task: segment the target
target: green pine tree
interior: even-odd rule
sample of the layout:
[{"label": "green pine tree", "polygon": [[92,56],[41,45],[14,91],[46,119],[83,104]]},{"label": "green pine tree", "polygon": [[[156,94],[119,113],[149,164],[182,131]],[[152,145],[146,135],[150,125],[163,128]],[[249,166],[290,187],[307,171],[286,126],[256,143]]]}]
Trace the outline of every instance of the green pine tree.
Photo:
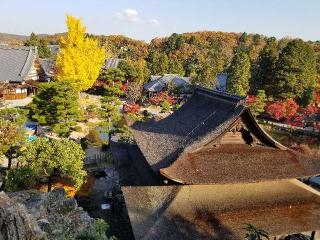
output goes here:
[{"label": "green pine tree", "polygon": [[266,93],[268,96],[272,96],[274,92],[275,80],[275,71],[276,63],[278,56],[277,42],[275,38],[271,37],[271,38],[267,39],[267,42],[265,46],[262,50],[259,55],[258,64],[258,70],[255,77],[258,86],[257,87],[261,89],[264,89]]},{"label": "green pine tree", "polygon": [[313,92],[316,86],[316,79],[317,75],[316,68],[316,63],[315,54],[313,48],[308,44],[299,39],[290,41],[287,46],[283,49],[279,56],[277,63],[276,71],[276,75],[277,85],[273,87],[275,87],[277,91],[276,92],[275,97],[279,99],[284,99],[291,98],[295,99],[298,103],[304,106],[308,105],[312,99]]},{"label": "green pine tree", "polygon": [[258,92],[254,103],[250,106],[251,112],[252,112],[254,116],[257,116],[265,111],[264,110],[266,104],[267,98],[264,90],[258,90]]},{"label": "green pine tree", "polygon": [[32,46],[37,47],[39,56],[41,58],[50,58],[51,56],[51,52],[47,45],[47,41],[44,39],[39,39],[36,35],[36,34],[32,32],[29,39],[23,44],[26,46]]},{"label": "green pine tree", "polygon": [[52,83],[43,83],[39,85],[38,92],[30,105],[30,111],[32,119],[36,120],[41,124],[48,125],[59,134],[64,135],[68,133],[70,129],[74,124],[80,117],[79,94],[74,87],[70,82],[54,82]]},{"label": "green pine tree", "polygon": [[178,74],[182,76],[184,76],[185,73],[184,70],[182,63],[178,60],[176,56],[171,56],[169,62],[169,67],[168,72],[174,74]]},{"label": "green pine tree", "polygon": [[227,90],[232,93],[236,94],[240,96],[246,96],[249,90],[249,80],[251,76],[250,68],[251,66],[249,57],[247,53],[241,50],[237,50],[235,54],[228,69],[228,77]]}]

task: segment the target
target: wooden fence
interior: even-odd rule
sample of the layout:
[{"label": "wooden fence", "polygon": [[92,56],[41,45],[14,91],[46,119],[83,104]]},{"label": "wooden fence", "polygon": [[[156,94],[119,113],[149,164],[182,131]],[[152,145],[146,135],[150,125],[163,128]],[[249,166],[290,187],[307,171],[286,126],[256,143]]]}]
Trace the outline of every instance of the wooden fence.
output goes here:
[{"label": "wooden fence", "polygon": [[87,166],[99,166],[103,164],[107,159],[108,155],[107,153],[101,153],[97,154],[93,155],[95,156],[86,157],[84,160],[84,165]]}]

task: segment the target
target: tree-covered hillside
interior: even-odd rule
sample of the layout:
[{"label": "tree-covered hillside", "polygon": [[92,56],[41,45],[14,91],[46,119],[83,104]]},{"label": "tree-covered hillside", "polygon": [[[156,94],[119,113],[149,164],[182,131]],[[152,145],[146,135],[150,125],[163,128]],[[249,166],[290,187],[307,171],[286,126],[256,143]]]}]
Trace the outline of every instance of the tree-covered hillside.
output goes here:
[{"label": "tree-covered hillside", "polygon": [[[297,41],[289,38],[277,39],[259,34],[235,33],[204,31],[179,34],[173,33],[170,37],[156,38],[149,43],[139,40],[132,39],[122,35],[114,35],[108,36],[87,34],[98,40],[101,46],[105,48],[107,57],[118,58],[134,62],[141,61],[146,61],[148,75],[160,75],[166,73],[174,73],[186,76],[191,76],[193,83],[212,88],[215,84],[217,74],[223,72],[227,73],[236,85],[229,87],[230,91],[243,95],[247,93],[256,94],[258,90],[264,90],[267,96],[280,100],[290,97],[304,105],[310,102],[314,93],[320,91],[320,42],[306,42],[301,40]],[[66,33],[60,33],[52,35],[38,34],[37,38],[50,44],[59,44],[59,39]],[[21,42],[21,38],[16,38],[17,42]],[[242,65],[245,69],[240,69]]]}]

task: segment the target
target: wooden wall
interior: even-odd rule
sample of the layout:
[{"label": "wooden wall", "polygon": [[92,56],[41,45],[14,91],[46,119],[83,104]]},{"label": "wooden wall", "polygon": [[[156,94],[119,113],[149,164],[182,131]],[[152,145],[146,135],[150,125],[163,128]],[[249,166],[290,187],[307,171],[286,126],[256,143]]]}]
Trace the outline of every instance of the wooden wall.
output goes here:
[{"label": "wooden wall", "polygon": [[12,94],[4,93],[3,95],[3,99],[6,100],[16,100],[23,99],[27,97],[27,93],[18,93]]}]

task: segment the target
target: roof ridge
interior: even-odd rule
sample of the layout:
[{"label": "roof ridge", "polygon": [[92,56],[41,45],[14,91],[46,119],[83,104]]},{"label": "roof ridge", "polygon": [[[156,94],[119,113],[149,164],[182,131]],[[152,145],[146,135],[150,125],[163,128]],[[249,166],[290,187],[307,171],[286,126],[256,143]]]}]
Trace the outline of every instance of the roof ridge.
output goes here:
[{"label": "roof ridge", "polygon": [[225,92],[214,90],[198,86],[197,85],[194,91],[196,93],[204,94],[210,97],[217,97],[230,102],[239,104],[244,105],[245,101],[245,97],[243,97],[233,94]]},{"label": "roof ridge", "polygon": [[0,49],[7,50],[18,50],[29,51],[31,48],[31,50],[35,49],[35,47],[29,46],[12,45],[1,45],[0,43]]},{"label": "roof ridge", "polygon": [[[19,74],[19,76],[25,75],[23,74],[25,73],[27,69],[26,70],[29,61],[32,56],[32,51],[33,53],[34,48],[30,47],[29,50],[28,55],[25,61],[24,65]],[[31,66],[30,67],[31,69]]]}]

